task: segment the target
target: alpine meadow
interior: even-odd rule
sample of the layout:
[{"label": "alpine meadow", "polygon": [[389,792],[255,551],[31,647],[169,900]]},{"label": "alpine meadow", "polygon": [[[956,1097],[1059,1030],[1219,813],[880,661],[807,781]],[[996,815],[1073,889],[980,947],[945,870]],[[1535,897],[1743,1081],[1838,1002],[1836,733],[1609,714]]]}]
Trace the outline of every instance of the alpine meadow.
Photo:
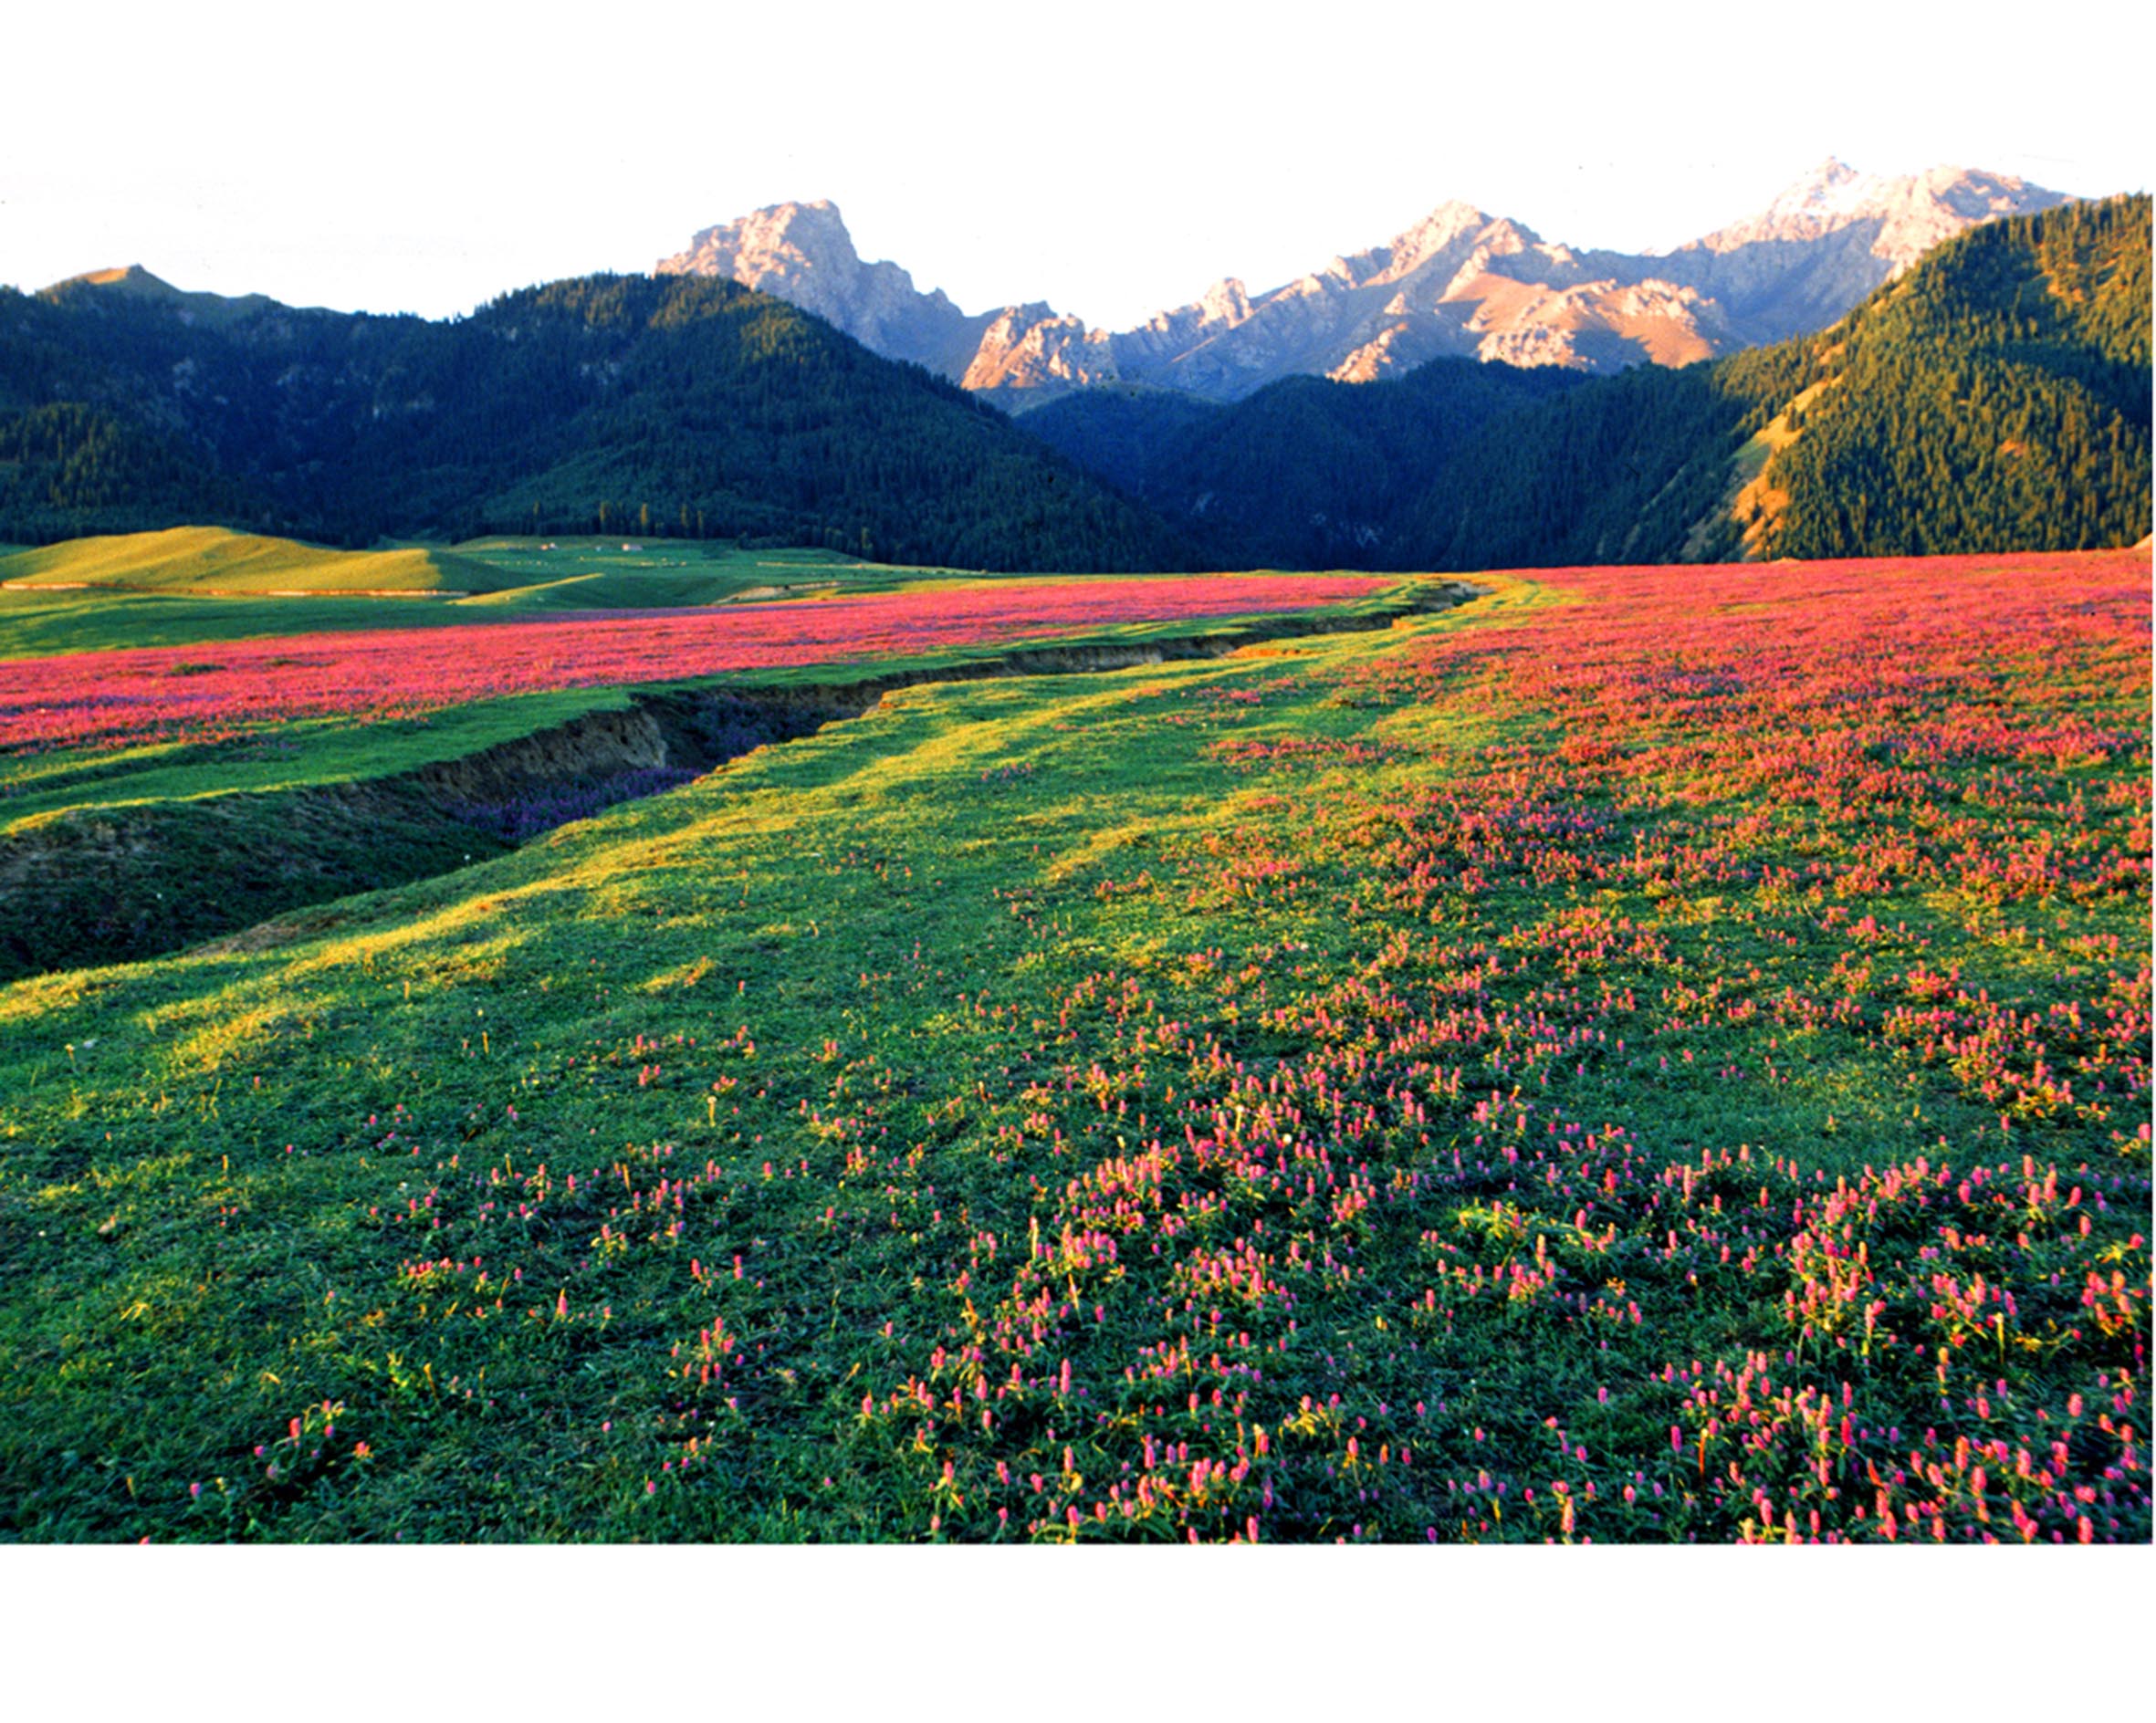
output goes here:
[{"label": "alpine meadow", "polygon": [[1661,253],[1564,245],[1465,202],[1266,292],[1233,278],[1131,328],[1094,327],[1041,299],[971,311],[859,254],[832,204],[769,204],[654,263],[518,288],[442,320],[196,292],[127,266],[0,298],[0,1539],[17,1543],[2150,1544],[2151,1062],[2151,201],[2079,198],[1977,169],[1872,176],[1831,160],[1753,216]]}]

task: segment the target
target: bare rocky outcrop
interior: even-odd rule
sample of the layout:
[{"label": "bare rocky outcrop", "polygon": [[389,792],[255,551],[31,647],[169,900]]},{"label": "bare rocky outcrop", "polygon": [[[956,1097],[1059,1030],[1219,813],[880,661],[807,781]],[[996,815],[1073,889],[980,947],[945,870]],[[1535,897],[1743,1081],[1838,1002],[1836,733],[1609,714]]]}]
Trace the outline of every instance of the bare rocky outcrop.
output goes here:
[{"label": "bare rocky outcrop", "polygon": [[1162,388],[1229,402],[1288,375],[1314,374],[1358,383],[1395,375],[1442,356],[1606,371],[1644,362],[1678,365],[1826,326],[1936,244],[1981,221],[2056,206],[2066,197],[2006,175],[1949,167],[1897,178],[1863,174],[1831,159],[1776,196],[1764,211],[1664,254],[1577,251],[1466,202],[1448,202],[1393,238],[1255,296],[1232,277],[1126,331],[1094,329],[1037,301],[968,315],[939,291],[922,293],[896,264],[863,262],[832,204],[781,204],[701,233],[658,271],[717,274],[802,306],[886,356],[916,362],[1015,410],[1040,404],[1073,390],[1112,384]]},{"label": "bare rocky outcrop", "polygon": [[2070,201],[2066,195],[2007,175],[1947,166],[1898,178],[1864,173],[1831,157],[1779,194],[1765,210],[1651,259],[1657,274],[1718,301],[1729,318],[1734,345],[1773,341],[1825,327],[1943,241],[1983,222],[2048,209]]},{"label": "bare rocky outcrop", "polygon": [[998,314],[968,317],[938,290],[918,291],[908,271],[891,262],[865,262],[859,256],[837,205],[826,201],[780,204],[697,233],[686,251],[660,261],[654,273],[717,276],[785,300],[826,319],[877,353],[919,364],[954,379],[962,374]]}]

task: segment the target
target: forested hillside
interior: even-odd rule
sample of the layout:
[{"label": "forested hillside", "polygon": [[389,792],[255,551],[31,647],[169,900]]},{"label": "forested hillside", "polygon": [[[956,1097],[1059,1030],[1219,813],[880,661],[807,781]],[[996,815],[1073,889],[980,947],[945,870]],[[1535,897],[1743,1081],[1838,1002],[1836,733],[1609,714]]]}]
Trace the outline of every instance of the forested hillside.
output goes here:
[{"label": "forested hillside", "polygon": [[1015,431],[1000,415],[917,369],[878,359],[812,316],[723,280],[596,277],[508,294],[466,319],[440,322],[297,310],[263,301],[209,301],[138,277],[71,283],[40,296],[0,295],[0,538],[32,540],[206,521],[361,544],[385,535],[589,531],[768,538],[883,558],[991,569],[1143,569],[1172,565],[1188,555],[1155,518]]},{"label": "forested hillside", "polygon": [[76,399],[26,406],[0,404],[0,539],[42,544],[87,533],[122,533],[153,530],[182,522],[270,522],[280,512],[244,483],[219,470],[210,451],[107,408]]},{"label": "forested hillside", "polygon": [[1197,538],[1218,563],[1258,566],[1459,569],[1681,559],[1687,545],[1735,555],[1740,537],[1733,527],[1707,536],[1698,524],[1724,502],[1731,465],[1755,406],[1709,363],[1676,370],[1653,365],[1593,381],[1563,370],[1442,359],[1397,380],[1355,385],[1305,378],[1286,380],[1228,407],[1194,407],[1178,398],[1085,392],[1028,413],[1020,423],[1110,482],[1121,485]]},{"label": "forested hillside", "polygon": [[204,521],[357,544],[386,536],[590,532],[751,538],[995,570],[1272,566],[1454,569],[1756,556],[1831,557],[2088,548],[2130,543],[2150,530],[2150,200],[2142,195],[2000,221],[1950,240],[1826,332],[1678,371],[1647,366],[1608,379],[1447,359],[1393,381],[1355,385],[1293,377],[1224,408],[1146,392],[1090,392],[1011,422],[918,368],[879,359],[811,314],[713,277],[589,277],[507,295],[461,321],[353,316],[179,293],[138,272],[0,298],[0,538],[29,541]]},{"label": "forested hillside", "polygon": [[1701,364],[1678,370],[1647,366],[1587,384],[1493,427],[1440,471],[1405,513],[1398,535],[1384,548],[1383,566],[1446,568],[1538,567],[1683,560],[1690,544],[1700,559],[1735,555],[1733,531],[1700,538],[1696,523],[1715,508],[1726,487],[1729,462],[1753,403],[1732,392],[1716,365]]},{"label": "forested hillside", "polygon": [[2151,530],[2151,202],[2141,197],[2078,204],[1983,226],[1948,243],[1825,334],[1733,357],[1720,367],[1731,391],[1778,407],[1784,434],[1765,467],[1756,500],[1759,550],[1797,558],[2092,548],[2132,542]]},{"label": "forested hillside", "polygon": [[1575,373],[1448,359],[1431,362],[1397,381],[1356,385],[1309,377],[1288,378],[1231,405],[1214,407],[1173,395],[1083,392],[1028,413],[1019,423],[1197,534],[1213,561],[1228,566],[1384,567],[1418,499],[1496,423],[1534,404],[1569,397],[1584,385]]}]

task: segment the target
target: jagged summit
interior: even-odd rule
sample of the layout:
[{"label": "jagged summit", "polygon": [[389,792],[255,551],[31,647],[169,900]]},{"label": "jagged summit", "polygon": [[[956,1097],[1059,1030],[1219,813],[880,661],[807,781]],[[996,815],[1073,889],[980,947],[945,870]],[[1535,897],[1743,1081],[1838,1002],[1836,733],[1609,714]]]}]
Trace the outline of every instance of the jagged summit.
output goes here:
[{"label": "jagged summit", "polygon": [[1691,242],[1693,247],[1724,253],[1751,244],[1810,242],[1851,228],[1876,223],[1876,230],[1866,236],[1873,251],[1897,273],[1931,247],[1973,223],[2048,208],[2067,201],[2063,194],[2027,183],[2018,177],[1947,165],[1900,178],[1866,173],[1832,157],[1786,188],[1763,212]]},{"label": "jagged summit", "polygon": [[1831,196],[1837,188],[1873,178],[1843,162],[1830,153],[1820,163],[1784,190],[1777,203],[1792,196]]},{"label": "jagged summit", "polygon": [[1439,205],[1421,220],[1394,236],[1383,249],[1390,256],[1390,267],[1400,273],[1416,266],[1433,254],[1456,242],[1463,235],[1480,232],[1491,226],[1493,218],[1476,205],[1455,199]]},{"label": "jagged summit", "polygon": [[1747,219],[1747,225],[1764,227],[1784,226],[1796,222],[1833,223],[1855,211],[1878,181],[1831,156],[1783,189],[1758,215]]},{"label": "jagged summit", "polygon": [[1084,327],[1041,302],[1010,305],[969,316],[938,289],[921,292],[907,271],[895,263],[861,260],[837,205],[829,200],[781,203],[696,233],[687,249],[657,263],[656,273],[718,275],[812,311],[884,356],[918,363],[973,390],[1053,390],[1107,380],[1082,358]]},{"label": "jagged summit", "polygon": [[657,264],[656,273],[716,275],[787,300],[826,319],[878,352],[919,362],[949,374],[964,350],[968,321],[940,291],[919,292],[907,270],[891,262],[865,262],[860,257],[836,203],[826,200],[777,204],[696,234],[687,249]]},{"label": "jagged summit", "polygon": [[836,205],[828,201],[780,204],[704,231],[658,270],[721,275],[802,306],[888,356],[915,361],[1018,408],[1079,388],[1115,383],[1173,389],[1216,400],[1232,400],[1298,372],[1366,382],[1448,355],[1606,371],[1642,362],[1680,364],[1826,325],[1937,244],[1977,222],[2052,207],[2066,198],[2013,177],[1948,166],[1898,178],[1866,173],[1830,155],[1751,216],[1663,254],[1577,251],[1460,199],[1441,203],[1381,245],[1336,256],[1309,273],[1260,295],[1232,277],[1126,331],[1095,330],[1039,301],[966,314],[939,291],[921,292],[897,264],[861,260]]},{"label": "jagged summit", "polygon": [[887,271],[911,288],[911,276],[893,264],[865,265],[857,254],[839,207],[830,200],[818,200],[772,204],[737,220],[707,228],[695,235],[688,250],[661,264],[659,272],[799,277],[804,280],[815,274],[853,277],[862,272]]}]

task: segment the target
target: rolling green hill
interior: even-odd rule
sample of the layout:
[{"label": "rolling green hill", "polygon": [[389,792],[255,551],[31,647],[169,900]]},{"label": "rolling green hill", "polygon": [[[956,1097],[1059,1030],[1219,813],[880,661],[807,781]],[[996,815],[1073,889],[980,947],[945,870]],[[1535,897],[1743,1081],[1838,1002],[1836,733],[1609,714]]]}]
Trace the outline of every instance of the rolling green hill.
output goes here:
[{"label": "rolling green hill", "polygon": [[[744,550],[725,543],[655,540],[649,546],[584,537],[543,541],[496,537],[444,548],[422,544],[357,552],[208,526],[97,537],[0,552],[0,584],[21,604],[39,596],[83,592],[106,601],[125,594],[176,599],[424,598],[449,600],[460,621],[473,621],[467,607],[511,611],[655,609],[800,595],[826,590],[887,590],[916,580],[949,577],[956,571],[929,565],[884,565],[828,551],[772,548]],[[283,606],[264,612],[280,619],[270,633],[316,627],[322,611]],[[0,625],[0,658],[13,650],[7,629]],[[361,617],[376,627],[387,620],[375,610]]]},{"label": "rolling green hill", "polygon": [[513,576],[478,559],[425,547],[367,552],[337,550],[209,526],[137,534],[95,537],[0,557],[0,584],[20,589],[152,592],[186,596],[316,594],[463,595],[495,592],[519,584]]},{"label": "rolling green hill", "polygon": [[649,610],[899,590],[916,584],[979,578],[933,565],[874,563],[829,550],[738,546],[725,541],[487,538],[444,548],[420,545],[360,553],[211,527],[90,538],[37,548],[0,547],[0,661],[57,653],[367,629],[452,626],[570,611]]}]

